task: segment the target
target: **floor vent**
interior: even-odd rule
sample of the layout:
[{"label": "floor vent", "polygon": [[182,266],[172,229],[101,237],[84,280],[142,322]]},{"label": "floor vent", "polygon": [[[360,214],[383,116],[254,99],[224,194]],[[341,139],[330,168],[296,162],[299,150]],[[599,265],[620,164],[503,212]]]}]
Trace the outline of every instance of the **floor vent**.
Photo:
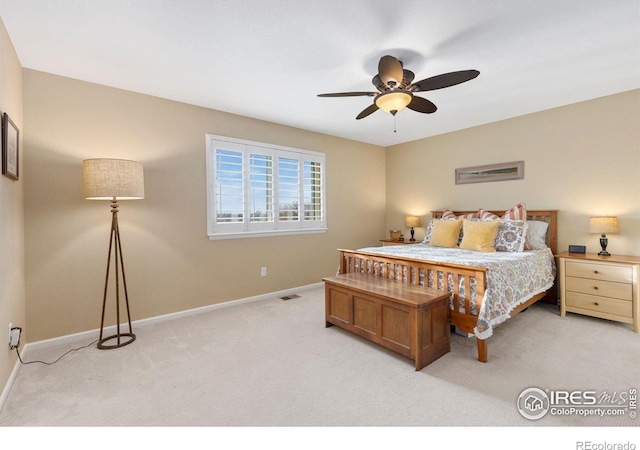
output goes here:
[{"label": "floor vent", "polygon": [[291,294],[291,295],[280,297],[280,299],[285,300],[289,300],[297,298],[301,297],[300,296],[296,294]]}]

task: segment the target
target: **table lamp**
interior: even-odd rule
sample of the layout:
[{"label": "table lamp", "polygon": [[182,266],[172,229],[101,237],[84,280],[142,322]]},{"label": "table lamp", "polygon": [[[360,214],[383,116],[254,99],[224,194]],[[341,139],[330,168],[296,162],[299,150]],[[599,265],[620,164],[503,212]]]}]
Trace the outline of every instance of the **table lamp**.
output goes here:
[{"label": "table lamp", "polygon": [[597,254],[601,256],[611,256],[606,250],[608,244],[607,233],[614,234],[619,232],[619,226],[617,217],[611,216],[602,216],[598,217],[589,217],[589,232],[601,234],[600,243],[602,250]]},{"label": "table lamp", "polygon": [[417,216],[406,216],[405,221],[405,226],[411,228],[411,232],[410,230],[411,236],[410,241],[415,242],[414,234],[415,232],[414,227],[418,227],[421,226],[421,222],[419,217]]}]

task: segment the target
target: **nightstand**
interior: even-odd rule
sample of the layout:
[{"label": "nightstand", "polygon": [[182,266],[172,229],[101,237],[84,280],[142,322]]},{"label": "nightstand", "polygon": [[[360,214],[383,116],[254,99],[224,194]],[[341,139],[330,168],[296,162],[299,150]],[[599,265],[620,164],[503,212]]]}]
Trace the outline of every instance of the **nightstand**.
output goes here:
[{"label": "nightstand", "polygon": [[382,246],[402,245],[415,244],[421,243],[422,242],[417,240],[415,241],[408,241],[410,240],[401,241],[389,239],[383,239],[379,241],[382,242]]},{"label": "nightstand", "polygon": [[640,256],[600,256],[596,254],[579,254],[563,252],[557,255],[558,261],[558,274],[560,289],[560,314],[563,318],[567,312],[571,312],[616,321],[632,324],[635,332],[640,332],[639,309],[639,301]]}]

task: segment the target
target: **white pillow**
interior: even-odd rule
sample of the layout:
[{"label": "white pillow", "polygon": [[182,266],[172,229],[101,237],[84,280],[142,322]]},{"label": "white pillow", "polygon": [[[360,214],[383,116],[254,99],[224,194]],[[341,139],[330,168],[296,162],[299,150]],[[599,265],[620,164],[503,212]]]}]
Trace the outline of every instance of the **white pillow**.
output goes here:
[{"label": "white pillow", "polygon": [[525,249],[543,249],[547,248],[546,239],[546,234],[548,227],[548,223],[543,221],[527,221],[528,227],[528,231],[525,245]]}]

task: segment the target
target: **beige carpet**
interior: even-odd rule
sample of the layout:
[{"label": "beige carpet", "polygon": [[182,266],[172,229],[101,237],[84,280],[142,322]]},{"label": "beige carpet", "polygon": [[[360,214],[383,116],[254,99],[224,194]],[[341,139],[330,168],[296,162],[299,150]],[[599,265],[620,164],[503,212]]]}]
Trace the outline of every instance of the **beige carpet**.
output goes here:
[{"label": "beige carpet", "polygon": [[[515,406],[521,391],[532,386],[545,390],[592,390],[611,394],[640,388],[640,337],[628,325],[575,315],[560,318],[556,307],[538,304],[498,327],[489,342],[489,363],[477,362],[475,340],[452,334],[451,352],[417,373],[410,361],[334,327],[324,328],[324,290],[317,288],[297,292],[301,297],[286,301],[276,298],[246,303],[172,320],[142,324],[134,328],[138,339],[130,346],[104,352],[92,346],[69,354],[53,365],[34,364],[22,365],[0,415],[0,425],[7,427],[146,426],[179,427],[624,427],[638,427],[640,420],[624,416],[591,417],[547,415],[536,422],[522,417]],[[23,361],[39,360],[52,361],[69,349],[92,341],[88,339],[24,351]]]}]

